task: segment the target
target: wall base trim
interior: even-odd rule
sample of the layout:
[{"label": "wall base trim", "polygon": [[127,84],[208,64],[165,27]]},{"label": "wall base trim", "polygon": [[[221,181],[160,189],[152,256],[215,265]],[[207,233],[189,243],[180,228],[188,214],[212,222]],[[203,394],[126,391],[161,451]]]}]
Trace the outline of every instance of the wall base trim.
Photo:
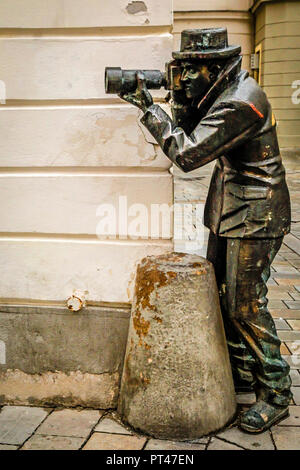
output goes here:
[{"label": "wall base trim", "polygon": [[42,406],[57,407],[62,406],[73,407],[82,406],[86,408],[94,408],[107,409],[116,407],[119,390],[119,385],[120,377],[118,372],[111,374],[107,373],[101,374],[96,374],[82,373],[79,371],[67,373],[59,371],[31,375],[16,369],[0,372],[0,405],[21,405]]}]

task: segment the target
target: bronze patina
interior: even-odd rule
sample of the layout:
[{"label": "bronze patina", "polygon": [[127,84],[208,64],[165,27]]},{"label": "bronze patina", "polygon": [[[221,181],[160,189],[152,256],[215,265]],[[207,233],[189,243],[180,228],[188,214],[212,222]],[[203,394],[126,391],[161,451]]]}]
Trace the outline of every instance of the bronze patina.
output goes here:
[{"label": "bronze patina", "polygon": [[280,343],[273,320],[267,308],[267,282],[269,278],[271,264],[280,248],[284,235],[290,231],[290,199],[276,133],[276,122],[266,95],[248,72],[241,70],[241,47],[228,45],[226,28],[185,30],[181,34],[181,50],[173,53],[173,61],[167,65],[167,74],[160,76],[162,86],[171,89],[172,120],[153,100],[147,88],[146,72],[136,71],[134,78],[137,88],[135,92],[119,85],[120,96],[125,100],[139,107],[144,113],[141,121],[148,129],[171,161],[186,173],[216,160],[205,208],[204,223],[210,230],[207,258],[213,263],[219,288],[222,310],[235,383],[237,391],[255,390],[257,402],[241,416],[240,425],[243,430],[255,433],[261,432],[288,415],[288,406],[291,399],[289,367],[280,354]]}]

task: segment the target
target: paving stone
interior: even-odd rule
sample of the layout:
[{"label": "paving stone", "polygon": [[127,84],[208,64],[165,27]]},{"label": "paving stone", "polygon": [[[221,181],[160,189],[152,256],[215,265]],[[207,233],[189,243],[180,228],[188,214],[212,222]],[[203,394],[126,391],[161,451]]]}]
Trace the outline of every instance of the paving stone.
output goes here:
[{"label": "paving stone", "polygon": [[291,376],[293,386],[300,386],[300,375],[299,370],[291,370],[290,373],[290,378]]},{"label": "paving stone", "polygon": [[278,426],[300,426],[300,406],[290,406],[289,409],[290,416],[284,420],[279,423]]},{"label": "paving stone", "polygon": [[217,437],[221,438],[231,443],[236,444],[246,449],[253,450],[274,450],[274,445],[273,445],[270,433],[268,431],[262,434],[257,435],[253,435],[245,433],[237,428],[232,428],[226,430],[218,435]]},{"label": "paving stone", "polygon": [[85,438],[74,437],[56,436],[43,435],[35,434],[22,446],[20,450],[78,450],[82,445],[85,440]]},{"label": "paving stone", "polygon": [[298,331],[294,331],[290,330],[292,331],[280,331],[279,330],[278,335],[282,342],[283,341],[293,341],[300,340],[300,332]]},{"label": "paving stone", "polygon": [[296,405],[300,406],[300,387],[293,387],[295,386],[291,387],[291,390],[293,394],[293,399]]},{"label": "paving stone", "polygon": [[284,301],[284,302],[287,306],[289,309],[298,310],[300,309],[300,301]]},{"label": "paving stone", "polygon": [[298,292],[289,292],[290,296],[294,299],[293,300],[297,301],[300,300],[300,293]]},{"label": "paving stone", "polygon": [[300,267],[300,261],[296,260],[292,260],[291,263],[292,261],[293,266],[297,268],[299,271]]},{"label": "paving stone", "polygon": [[273,290],[270,289],[272,288],[269,288],[267,296],[270,301],[273,300],[290,300],[291,302],[292,298],[291,296],[286,290],[284,291],[277,291],[276,288]]},{"label": "paving stone", "polygon": [[40,427],[37,432],[37,434],[74,437],[87,437],[104,412],[96,410],[84,410],[80,411],[72,409],[62,409],[64,410],[55,411],[50,415]]},{"label": "paving stone", "polygon": [[289,266],[289,261],[286,259],[282,257],[282,259],[281,260],[277,259],[275,259],[272,265],[272,267],[279,267],[277,268]]},{"label": "paving stone", "polygon": [[0,444],[0,451],[5,450],[17,450],[18,448],[18,446],[12,445]]},{"label": "paving stone", "polygon": [[298,274],[298,270],[294,267],[286,263],[286,265],[283,265],[273,264],[273,266],[276,271],[276,273],[283,274]]},{"label": "paving stone", "polygon": [[207,450],[238,450],[242,451],[245,450],[235,445],[221,440],[217,438],[212,438],[211,441],[208,446]]},{"label": "paving stone", "polygon": [[194,444],[202,444],[206,445],[209,441],[210,437],[209,436],[205,436],[203,437],[187,441],[189,442],[187,443]]},{"label": "paving stone", "polygon": [[19,445],[23,443],[35,430],[49,413],[42,408],[21,406],[4,406],[0,414],[0,444],[12,444]]},{"label": "paving stone", "polygon": [[[297,253],[300,253],[300,240],[298,239],[290,233],[291,234],[286,235],[284,239],[284,245],[288,246],[290,249]],[[294,195],[295,194],[291,195],[294,196]]]},{"label": "paving stone", "polygon": [[283,319],[275,319],[275,325],[277,330],[291,330],[291,328],[287,322]]},{"label": "paving stone", "polygon": [[119,434],[127,434],[132,435],[132,432],[126,429],[125,427],[114,420],[109,418],[105,418],[95,427],[94,431],[97,432],[111,433],[114,434],[114,433]]},{"label": "paving stone", "polygon": [[[300,260],[300,258],[299,254],[292,252],[287,254],[286,253],[285,259],[288,260]],[[276,261],[277,259],[277,255],[275,259]],[[283,259],[282,257],[279,259]]]},{"label": "paving stone", "polygon": [[281,249],[280,247],[280,251],[279,253],[285,257],[285,254],[289,253],[293,253],[294,252],[287,247],[288,246],[282,245]]},{"label": "paving stone", "polygon": [[[295,285],[296,281],[295,277],[290,278],[286,277],[284,278],[280,278],[279,275],[276,274],[276,276],[274,276],[276,283],[282,286],[282,285],[291,286]],[[300,278],[299,280],[298,278],[298,284],[299,282]],[[292,274],[291,276],[293,276]]]},{"label": "paving stone", "polygon": [[287,347],[290,351],[292,355],[300,355],[300,341],[298,340],[299,341],[287,342],[285,343]]},{"label": "paving stone", "polygon": [[290,325],[293,330],[300,331],[300,319],[298,320],[288,320],[288,324]]},{"label": "paving stone", "polygon": [[205,450],[205,444],[201,444],[191,443],[181,442],[162,440],[150,439],[145,448],[145,450],[155,450],[153,451],[160,450]]},{"label": "paving stone", "polygon": [[300,310],[294,310],[288,309],[286,306],[286,309],[270,309],[270,312],[273,318],[290,319],[300,319]]},{"label": "paving stone", "polygon": [[141,450],[145,444],[147,440],[146,438],[142,437],[103,433],[95,432],[87,442],[83,448],[83,450]]},{"label": "paving stone", "polygon": [[279,426],[275,426],[272,430],[274,440],[277,450],[300,450],[300,427]]},{"label": "paving stone", "polygon": [[[293,284],[291,285],[299,284],[300,279],[300,275],[298,270],[297,268],[297,273],[277,273],[272,273],[272,277],[276,280],[278,279],[285,280],[292,280],[293,282]],[[284,285],[285,285],[285,283],[281,284]]]},{"label": "paving stone", "polygon": [[289,365],[292,370],[299,369],[300,367],[300,355],[282,355],[282,356]]},{"label": "paving stone", "polygon": [[268,305],[269,308],[276,309],[283,309],[286,305],[285,306],[284,301],[278,300],[269,300]]},{"label": "paving stone", "polygon": [[282,343],[280,347],[280,351],[282,355],[290,355],[291,353],[289,349],[288,348],[285,343]]}]

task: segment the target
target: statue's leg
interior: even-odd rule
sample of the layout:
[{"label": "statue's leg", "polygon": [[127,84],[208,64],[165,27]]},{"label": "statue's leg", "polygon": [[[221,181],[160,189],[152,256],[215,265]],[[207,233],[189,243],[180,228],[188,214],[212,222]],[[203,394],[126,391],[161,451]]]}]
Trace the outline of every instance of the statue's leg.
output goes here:
[{"label": "statue's leg", "polygon": [[248,392],[253,391],[254,379],[252,372],[255,361],[247,346],[228,316],[226,294],[226,269],[227,247],[227,238],[220,237],[211,232],[209,238],[207,254],[207,258],[214,265],[217,283],[220,295],[220,301],[223,319],[226,335],[235,386],[236,392]]},{"label": "statue's leg", "polygon": [[280,348],[281,343],[277,335],[275,324],[267,308],[267,281],[270,275],[270,266],[282,243],[282,238],[276,239],[249,240],[245,239],[228,239],[227,256],[226,291],[227,308],[230,320],[243,339],[247,347],[255,359],[255,365],[252,371],[256,381],[255,387],[257,396],[258,404],[252,407],[244,419],[244,429],[254,432],[260,432],[268,427],[280,417],[284,416],[292,395],[290,390],[291,382],[289,375],[289,367],[285,360],[281,357]]},{"label": "statue's leg", "polygon": [[228,239],[226,284],[227,292],[227,306],[230,318],[250,351],[256,362],[254,373],[257,383],[258,395],[273,403],[280,405],[288,405],[291,397],[290,388],[289,367],[285,360],[281,357],[280,348],[281,343],[277,335],[275,324],[267,308],[267,281],[270,275],[270,266],[282,243],[282,238],[276,239],[248,240]]}]

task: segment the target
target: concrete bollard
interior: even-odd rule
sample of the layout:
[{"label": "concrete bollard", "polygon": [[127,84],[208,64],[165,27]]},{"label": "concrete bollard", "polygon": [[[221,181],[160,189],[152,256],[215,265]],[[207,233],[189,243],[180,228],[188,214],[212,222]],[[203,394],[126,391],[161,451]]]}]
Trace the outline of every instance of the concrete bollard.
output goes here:
[{"label": "concrete bollard", "polygon": [[219,300],[214,271],[212,264],[200,256],[177,253],[170,253],[165,255],[145,257],[138,266],[134,298],[121,386],[118,410],[123,420],[136,429],[158,438],[183,440],[194,439],[218,430],[225,426],[235,416],[236,404],[231,370],[220,309]]}]

